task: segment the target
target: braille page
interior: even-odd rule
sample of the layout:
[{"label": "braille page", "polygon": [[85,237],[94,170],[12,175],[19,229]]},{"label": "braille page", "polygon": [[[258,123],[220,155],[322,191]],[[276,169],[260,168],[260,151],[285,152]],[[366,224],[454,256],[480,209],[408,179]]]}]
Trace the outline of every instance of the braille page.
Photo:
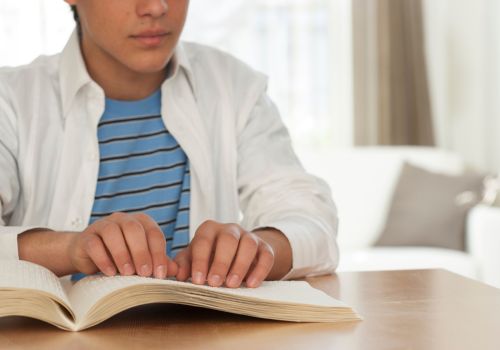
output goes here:
[{"label": "braille page", "polygon": [[30,262],[19,260],[4,260],[0,262],[0,289],[28,289],[40,291],[47,293],[53,296],[63,302],[68,306],[70,305],[69,299],[61,285],[57,276],[49,270],[39,265]]},{"label": "braille page", "polygon": [[243,288],[233,289],[221,287],[200,286],[191,283],[134,276],[117,276],[113,277],[97,276],[91,276],[83,279],[73,286],[69,296],[77,319],[81,319],[99,300],[114,292],[130,287],[144,285],[144,292],[147,292],[147,285],[159,286],[163,285],[173,292],[185,294],[186,298],[190,295],[204,295],[208,297],[232,300],[237,299],[252,299],[259,303],[278,303],[324,307],[349,308],[345,304],[310,286],[307,282],[299,281],[281,281],[265,282],[258,288]]}]

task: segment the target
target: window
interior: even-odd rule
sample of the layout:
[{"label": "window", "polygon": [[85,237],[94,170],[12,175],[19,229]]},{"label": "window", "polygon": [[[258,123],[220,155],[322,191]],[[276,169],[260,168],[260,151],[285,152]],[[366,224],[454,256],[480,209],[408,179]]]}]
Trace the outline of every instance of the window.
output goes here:
[{"label": "window", "polygon": [[219,0],[216,6],[205,0],[192,0],[190,14],[184,35],[185,39],[208,44],[231,53],[269,76],[269,94],[277,104],[284,119],[289,128],[298,151],[304,156],[319,149],[347,146],[352,145],[352,72],[351,39],[351,4],[349,0]]},{"label": "window", "polygon": [[[299,153],[313,152],[317,149],[352,145],[351,41],[350,0],[220,0],[216,3],[203,0],[191,0],[189,19],[184,34],[184,39],[212,45],[231,53],[269,76],[269,94],[277,104],[283,117],[291,132],[294,142]],[[61,51],[75,25],[69,7],[63,0],[2,0],[0,11],[0,66],[14,66],[28,63],[41,54],[52,54]]]}]

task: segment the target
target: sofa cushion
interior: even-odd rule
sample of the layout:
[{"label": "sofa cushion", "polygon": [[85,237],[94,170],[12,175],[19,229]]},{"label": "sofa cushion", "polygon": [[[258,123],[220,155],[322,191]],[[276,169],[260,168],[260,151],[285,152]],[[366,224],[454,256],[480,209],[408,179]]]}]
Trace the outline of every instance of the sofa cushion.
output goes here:
[{"label": "sofa cushion", "polygon": [[405,163],[395,190],[385,227],[376,244],[380,246],[427,246],[461,250],[465,249],[465,221],[468,210],[481,199],[484,176],[473,173],[468,173],[461,175],[448,175],[435,173],[410,164]]},{"label": "sofa cushion", "polygon": [[374,245],[384,228],[389,211],[392,198],[404,161],[406,161],[429,170],[450,175],[464,173],[464,162],[458,155],[437,148],[409,146],[405,147],[381,146],[379,147],[359,147],[343,150],[333,151],[328,150],[323,153],[316,150],[312,153],[300,153],[301,158],[308,170],[326,180],[332,189],[333,198],[338,207],[339,223],[338,242],[341,252],[353,251]]},{"label": "sofa cushion", "polygon": [[467,277],[477,279],[479,276],[477,262],[470,255],[460,251],[437,248],[419,247],[376,247],[368,249],[342,254],[337,271],[372,271],[395,270],[441,268],[460,274]]}]

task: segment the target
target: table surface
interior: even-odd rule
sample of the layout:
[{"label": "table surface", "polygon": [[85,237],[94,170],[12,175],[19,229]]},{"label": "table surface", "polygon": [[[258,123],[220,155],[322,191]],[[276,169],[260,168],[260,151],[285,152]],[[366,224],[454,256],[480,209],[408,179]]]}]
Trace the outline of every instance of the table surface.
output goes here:
[{"label": "table surface", "polygon": [[500,290],[465,278],[444,270],[415,270],[410,271],[358,272],[346,272],[333,275],[306,279],[310,284],[343,301],[355,308],[364,318],[362,322],[338,324],[300,324],[263,320],[198,308],[174,305],[147,305],[126,311],[95,327],[81,332],[66,332],[39,321],[20,317],[9,317],[0,319],[0,349],[126,349],[163,349],[167,348],[186,349],[308,349],[458,349],[500,349]]}]

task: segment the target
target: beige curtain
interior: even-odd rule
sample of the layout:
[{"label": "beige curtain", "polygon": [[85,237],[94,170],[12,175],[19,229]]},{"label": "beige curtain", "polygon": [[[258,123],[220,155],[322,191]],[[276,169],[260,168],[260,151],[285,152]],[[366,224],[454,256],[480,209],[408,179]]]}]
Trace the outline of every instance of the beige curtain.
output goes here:
[{"label": "beige curtain", "polygon": [[354,77],[355,145],[421,145],[434,146],[434,139],[424,46],[422,11],[422,0],[353,0]]}]

